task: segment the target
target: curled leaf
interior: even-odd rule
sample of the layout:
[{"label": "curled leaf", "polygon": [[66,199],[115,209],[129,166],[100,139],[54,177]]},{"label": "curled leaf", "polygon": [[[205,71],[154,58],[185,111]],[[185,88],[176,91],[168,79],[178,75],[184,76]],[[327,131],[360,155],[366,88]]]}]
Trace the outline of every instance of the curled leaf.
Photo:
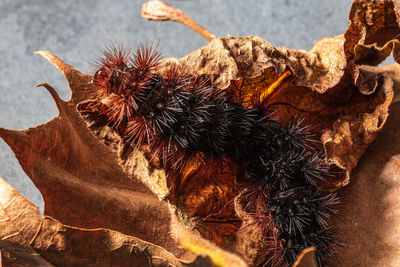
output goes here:
[{"label": "curled leaf", "polygon": [[399,63],[399,36],[400,32],[399,23],[399,2],[394,0],[382,1],[367,1],[357,0],[353,2],[349,15],[350,25],[345,34],[346,38],[345,49],[346,58],[350,64],[350,69],[355,72],[358,65],[377,65],[380,63],[393,52],[394,59]]},{"label": "curled leaf", "polygon": [[[194,266],[201,264],[196,254],[206,255],[202,263],[223,266],[240,266],[260,264],[267,248],[260,222],[253,214],[247,214],[241,205],[247,188],[239,188],[237,182],[240,178],[229,159],[223,159],[222,163],[208,160],[198,166],[194,164],[181,173],[171,170],[161,170],[155,158],[151,163],[145,147],[140,151],[135,150],[114,131],[91,103],[93,88],[92,77],[73,68],[49,52],[39,51],[38,53],[55,65],[67,78],[72,94],[71,100],[63,101],[49,84],[41,83],[52,95],[60,114],[48,123],[21,131],[0,128],[0,135],[14,151],[23,168],[43,194],[46,206],[44,219],[30,203],[15,201],[3,216],[0,247],[10,261],[16,254],[28,261],[60,265],[67,263],[85,265],[110,261],[120,264]],[[162,71],[177,64],[186,71],[197,76],[207,76],[219,89],[237,92],[247,99],[259,97],[266,111],[273,111],[281,124],[286,125],[296,116],[301,116],[321,142],[315,145],[324,150],[327,162],[334,166],[332,176],[318,187],[333,190],[350,183],[350,174],[369,145],[386,123],[389,107],[394,97],[394,87],[398,85],[398,68],[375,68],[392,50],[397,61],[399,57],[397,1],[355,1],[350,12],[351,24],[345,35],[323,38],[308,52],[275,47],[258,36],[238,37],[227,36],[218,38],[208,33],[209,44],[180,59],[165,59],[157,71]],[[352,264],[392,265],[398,263],[398,253],[395,241],[385,239],[383,228],[389,229],[388,218],[396,221],[395,212],[382,215],[384,228],[371,221],[375,210],[387,210],[381,204],[371,205],[370,196],[358,196],[362,190],[369,191],[380,184],[373,177],[355,189],[351,186],[343,191],[343,203],[351,203],[344,212],[346,224],[336,223],[341,228],[356,233],[354,240],[343,240],[354,245],[346,252],[339,252],[340,259],[334,259],[335,265],[341,259]],[[184,13],[158,1],[152,1],[143,7],[143,15],[150,19],[170,19],[179,21],[178,17],[188,19]],[[375,259],[373,246],[368,246],[366,256],[356,261],[354,255],[364,253],[359,244],[369,242],[368,231],[378,237],[379,244],[388,249],[376,252],[386,259]],[[396,151],[385,154],[397,147],[380,144],[388,150],[382,151],[374,146],[367,151],[384,157],[381,168],[389,158],[390,164]],[[389,188],[377,189],[378,198],[386,199],[392,207],[398,200],[388,192],[396,186],[390,181]],[[301,255],[297,266],[315,266],[312,247]],[[366,209],[358,218],[358,207],[365,205],[358,200],[364,200],[372,209]],[[397,175],[393,166],[387,171],[390,177]],[[9,199],[11,189],[4,189],[5,199]],[[375,172],[387,184],[388,176]],[[371,226],[356,227],[367,221]],[[75,247],[74,242],[89,240]],[[362,163],[356,173],[357,178],[363,167]],[[389,135],[386,140],[397,141]]]},{"label": "curled leaf", "polygon": [[400,120],[398,115],[400,111],[400,106],[398,102],[390,108],[391,114],[383,130],[367,150],[353,174],[352,183],[340,191],[340,197],[343,204],[340,210],[340,215],[334,223],[339,230],[339,238],[344,246],[338,250],[338,256],[333,262],[333,266],[370,266],[398,266],[400,262],[399,226],[400,216],[398,207],[400,202],[399,195],[400,183],[399,185],[400,171],[399,163],[400,157],[400,147],[398,141],[400,137]]},{"label": "curled leaf", "polygon": [[[261,38],[254,36],[240,38],[228,36],[215,39],[207,45],[191,53],[180,60],[180,64],[184,66],[195,75],[203,75],[210,76],[214,84],[222,89],[239,91],[246,95],[261,95],[272,87],[274,82],[284,75],[286,70],[290,71],[291,75],[283,81],[279,87],[268,93],[264,101],[265,107],[275,112],[276,116],[284,124],[291,120],[294,116],[301,116],[305,118],[305,123],[313,125],[312,131],[320,138],[325,148],[327,161],[342,169],[342,175],[337,175],[321,186],[327,188],[337,188],[349,183],[350,173],[367,147],[384,124],[388,113],[388,108],[393,98],[393,84],[391,75],[381,70],[372,69],[367,66],[358,67],[356,75],[352,76],[350,71],[355,61],[346,54],[349,41],[347,36],[326,37],[318,42],[309,52],[292,50],[284,48],[276,48]],[[353,128],[343,132],[340,128],[344,120]]]}]

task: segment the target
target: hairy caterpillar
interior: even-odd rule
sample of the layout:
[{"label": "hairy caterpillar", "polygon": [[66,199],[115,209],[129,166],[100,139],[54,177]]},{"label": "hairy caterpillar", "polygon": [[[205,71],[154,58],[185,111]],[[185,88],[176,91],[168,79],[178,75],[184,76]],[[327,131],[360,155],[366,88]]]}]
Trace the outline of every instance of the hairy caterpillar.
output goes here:
[{"label": "hairy caterpillar", "polygon": [[166,167],[181,170],[191,158],[199,154],[206,158],[218,159],[228,156],[238,167],[238,180],[244,181],[250,185],[247,193],[244,198],[246,211],[255,214],[255,210],[264,207],[260,216],[263,225],[266,248],[260,261],[260,265],[271,266],[284,266],[292,264],[303,249],[311,246],[315,246],[318,265],[323,267],[332,253],[332,247],[335,242],[331,235],[332,229],[327,226],[327,222],[336,211],[333,206],[339,202],[336,194],[320,192],[316,187],[317,182],[324,180],[328,170],[322,162],[318,153],[309,148],[312,138],[299,119],[294,119],[287,128],[283,127],[268,115],[262,104],[262,98],[255,97],[247,104],[240,93],[220,90],[210,85],[207,79],[189,75],[177,67],[172,67],[161,75],[156,73],[155,69],[161,58],[158,51],[141,45],[131,58],[129,50],[121,48],[110,48],[106,50],[93,77],[96,103],[101,107],[102,113],[108,117],[111,126],[118,131],[125,140],[136,147],[147,145]]}]

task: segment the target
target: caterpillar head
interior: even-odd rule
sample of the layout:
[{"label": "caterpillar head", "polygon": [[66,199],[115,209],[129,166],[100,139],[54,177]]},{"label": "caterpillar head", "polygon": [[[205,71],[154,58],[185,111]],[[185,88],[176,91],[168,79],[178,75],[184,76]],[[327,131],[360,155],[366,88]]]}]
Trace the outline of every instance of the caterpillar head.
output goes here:
[{"label": "caterpillar head", "polygon": [[132,57],[129,49],[126,49],[121,46],[115,47],[107,47],[103,53],[103,55],[98,61],[97,66],[97,70],[93,76],[94,92],[94,97],[97,101],[97,103],[105,106],[105,112],[110,120],[117,126],[125,120],[129,120],[135,113],[144,99],[145,91],[148,90],[153,77],[152,71],[159,62],[161,58],[157,48],[153,49],[153,47],[142,45],[137,50]]}]

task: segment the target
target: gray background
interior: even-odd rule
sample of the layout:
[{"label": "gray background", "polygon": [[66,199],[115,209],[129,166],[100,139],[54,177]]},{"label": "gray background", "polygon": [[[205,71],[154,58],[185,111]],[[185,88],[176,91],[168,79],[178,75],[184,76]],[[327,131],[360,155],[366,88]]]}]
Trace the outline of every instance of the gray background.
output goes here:
[{"label": "gray background", "polygon": [[[202,37],[183,26],[172,22],[157,23],[145,21],[140,15],[141,5],[146,1],[134,0],[112,1],[108,0],[66,1],[42,0],[0,0],[0,126],[15,129],[23,129],[47,122],[57,115],[57,109],[48,92],[42,88],[34,88],[38,82],[48,82],[55,86],[63,99],[69,99],[68,87],[64,78],[54,67],[39,56],[31,54],[36,50],[49,50],[76,68],[89,73],[93,71],[92,65],[104,45],[112,41],[123,42],[127,47],[135,48],[146,39],[159,41],[164,56],[180,57],[208,43]],[[352,0],[224,0],[198,0],[176,1],[169,0],[168,3],[182,10],[210,31],[219,36],[230,34],[236,36],[259,35],[276,46],[284,46],[294,49],[310,50],[316,40],[326,36],[332,36],[344,33],[348,25],[348,15]],[[0,139],[0,176],[43,209],[43,201],[41,195],[23,171],[11,150],[4,142]]]}]

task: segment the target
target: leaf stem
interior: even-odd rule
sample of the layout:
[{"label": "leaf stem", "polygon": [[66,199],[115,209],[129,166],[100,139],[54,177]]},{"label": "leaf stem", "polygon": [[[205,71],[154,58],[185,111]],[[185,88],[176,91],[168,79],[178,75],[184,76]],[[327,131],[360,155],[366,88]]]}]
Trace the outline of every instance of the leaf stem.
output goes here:
[{"label": "leaf stem", "polygon": [[188,27],[202,36],[209,41],[210,41],[216,38],[216,35],[208,31],[192,19],[182,11],[167,4],[162,1],[158,0],[151,0],[143,4],[141,13],[143,18],[147,20],[160,21],[174,21],[182,24]]}]

